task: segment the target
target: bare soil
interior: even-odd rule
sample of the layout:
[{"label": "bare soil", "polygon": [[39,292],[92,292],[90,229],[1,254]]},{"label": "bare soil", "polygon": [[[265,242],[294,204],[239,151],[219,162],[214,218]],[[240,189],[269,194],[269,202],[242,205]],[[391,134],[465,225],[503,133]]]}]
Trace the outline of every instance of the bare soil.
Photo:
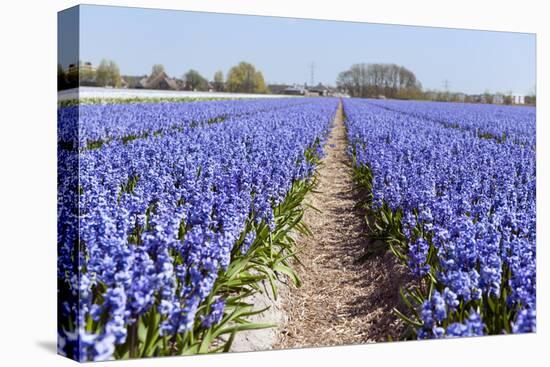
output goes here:
[{"label": "bare soil", "polygon": [[354,184],[349,157],[346,152],[347,142],[341,103],[325,150],[326,155],[318,169],[318,187],[306,197],[306,202],[319,210],[307,209],[303,219],[313,233],[311,237],[298,236],[301,264],[295,264],[303,283],[299,289],[292,286],[282,302],[287,321],[278,330],[278,340],[273,349],[340,345],[387,341],[389,337],[397,339],[403,330],[404,324],[393,314],[392,309],[399,304],[398,287],[407,282],[404,269],[389,251],[363,259],[369,241],[365,235],[367,231],[364,212],[356,207],[361,195]]}]

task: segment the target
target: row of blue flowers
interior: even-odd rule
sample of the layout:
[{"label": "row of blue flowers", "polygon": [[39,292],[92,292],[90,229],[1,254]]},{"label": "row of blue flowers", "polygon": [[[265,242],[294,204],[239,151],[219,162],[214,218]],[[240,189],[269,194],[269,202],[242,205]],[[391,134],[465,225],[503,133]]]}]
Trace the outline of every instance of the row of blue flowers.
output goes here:
[{"label": "row of blue flowers", "polygon": [[508,140],[518,144],[536,147],[536,112],[534,107],[521,107],[504,105],[430,102],[430,101],[371,100],[367,103],[383,108],[443,124],[446,128],[454,128],[468,130],[474,133],[479,137],[493,139],[500,141]]},{"label": "row of blue flowers", "polygon": [[[367,218],[371,236],[385,240],[388,247],[416,278],[414,282],[403,286],[401,292],[406,308],[394,310],[409,326],[404,337],[433,338],[510,333],[535,332],[536,325],[536,158],[532,143],[535,139],[534,110],[530,108],[510,108],[496,111],[494,106],[483,106],[389,101],[353,100],[344,101],[350,155],[353,159],[357,181],[366,191]],[[483,139],[479,130],[490,132],[497,137],[504,134],[514,139]],[[441,122],[443,118],[454,122],[452,126]]]},{"label": "row of blue flowers", "polygon": [[[216,122],[220,122],[227,118],[233,118],[239,116],[304,104],[311,103],[311,99],[282,98],[267,100],[263,99],[255,100],[224,100],[180,103],[166,102],[152,103],[148,102],[132,103],[83,104],[58,109],[58,139],[63,147],[71,149],[77,146],[82,149],[97,148],[113,140],[126,142],[139,138],[144,138],[161,134],[165,132],[182,130],[183,128]],[[75,119],[79,119],[79,125],[74,124]]]},{"label": "row of blue flowers", "polygon": [[[176,128],[129,141],[113,139],[97,149],[68,149],[64,144],[58,151],[59,174],[58,223],[59,352],[81,361],[198,353],[228,350],[236,331],[270,326],[250,323],[247,317],[258,312],[246,300],[249,295],[260,290],[259,282],[268,282],[276,295],[275,279],[283,274],[300,283],[289,262],[295,255],[291,230],[308,231],[301,223],[301,199],[314,185],[313,171],[338,104],[336,99],[304,100],[299,102],[245,101],[222,103],[219,111],[209,102],[193,104],[194,114],[180,103],[81,106],[80,118],[69,112],[60,112],[60,129],[68,132],[59,139],[81,132],[97,129],[99,135],[76,140],[86,145],[86,139],[110,135],[125,136],[160,125],[167,126],[182,121]],[[214,124],[191,125],[187,122],[208,119],[221,113],[224,121]]]}]

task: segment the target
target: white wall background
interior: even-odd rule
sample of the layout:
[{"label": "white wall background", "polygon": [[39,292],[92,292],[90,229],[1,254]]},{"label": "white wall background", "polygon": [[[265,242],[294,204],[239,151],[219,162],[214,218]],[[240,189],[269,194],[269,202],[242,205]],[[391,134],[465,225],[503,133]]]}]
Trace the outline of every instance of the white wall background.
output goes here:
[{"label": "white wall background", "polygon": [[[36,1],[2,1],[0,16],[0,59],[2,75],[0,130],[0,364],[4,366],[24,365],[37,366],[64,366],[74,363],[54,355],[56,331],[56,25],[57,11],[76,4],[76,0]],[[550,82],[542,65],[550,65],[549,50],[548,10],[542,1],[465,0],[449,2],[439,0],[329,1],[266,0],[262,1],[242,0],[223,1],[207,0],[113,0],[109,1],[95,0],[97,4],[135,6],[340,20],[511,31],[536,32],[538,51],[538,199],[538,331],[536,335],[511,336],[424,342],[388,343],[374,345],[176,358],[128,361],[101,364],[105,366],[164,366],[244,366],[375,365],[392,366],[398,364],[406,366],[427,365],[461,366],[465,365],[520,366],[541,365],[543,356],[548,355],[549,325],[549,273],[550,263],[548,213],[549,209],[548,174],[550,154],[547,99]]]}]

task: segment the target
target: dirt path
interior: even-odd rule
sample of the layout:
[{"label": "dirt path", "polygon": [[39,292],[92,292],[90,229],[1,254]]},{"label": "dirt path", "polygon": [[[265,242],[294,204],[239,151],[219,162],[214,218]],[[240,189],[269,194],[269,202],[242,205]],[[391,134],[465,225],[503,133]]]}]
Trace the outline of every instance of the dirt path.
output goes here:
[{"label": "dirt path", "polygon": [[304,266],[296,265],[304,285],[300,288],[291,288],[284,305],[287,314],[288,322],[280,328],[278,342],[274,349],[353,344],[387,340],[388,336],[397,337],[404,326],[393,315],[391,311],[398,301],[398,289],[403,271],[396,263],[392,254],[388,253],[360,260],[368,243],[365,238],[364,215],[355,206],[359,199],[351,174],[350,162],[346,152],[347,142],[341,104],[340,104],[329,140],[325,149],[326,155],[318,171],[319,181],[317,188],[318,193],[310,193],[305,200],[323,213],[308,208],[303,219],[313,232],[313,237],[298,237],[298,244],[304,251],[299,255]]}]

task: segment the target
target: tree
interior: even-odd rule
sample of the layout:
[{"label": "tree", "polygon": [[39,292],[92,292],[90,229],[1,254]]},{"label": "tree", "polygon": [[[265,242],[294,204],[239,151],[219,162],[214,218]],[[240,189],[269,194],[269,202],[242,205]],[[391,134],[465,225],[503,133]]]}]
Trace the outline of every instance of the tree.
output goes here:
[{"label": "tree", "polygon": [[214,89],[219,92],[223,91],[224,89],[224,79],[223,72],[221,71],[217,71],[214,75]]},{"label": "tree", "polygon": [[494,100],[494,97],[492,93],[488,90],[486,90],[483,95],[484,97],[485,103],[492,104]]},{"label": "tree", "polygon": [[57,80],[58,90],[62,90],[67,88],[67,85],[66,74],[61,65],[62,64],[58,64],[57,69]]},{"label": "tree", "polygon": [[208,81],[197,71],[193,69],[190,69],[183,77],[186,83],[186,87],[191,90],[199,90],[203,91],[208,89]]},{"label": "tree", "polygon": [[163,65],[161,64],[156,64],[152,66],[151,77],[154,77],[160,74],[165,72],[165,69]]},{"label": "tree", "polygon": [[109,61],[109,74],[111,82],[111,85],[115,87],[120,87],[122,81],[120,73],[120,70],[118,66],[113,60]]},{"label": "tree", "polygon": [[508,90],[505,94],[504,100],[504,104],[509,105],[513,104],[514,102],[513,98],[513,94],[511,90]]},{"label": "tree", "polygon": [[100,86],[104,86],[108,85],[110,80],[109,69],[108,61],[106,59],[102,59],[96,70],[96,83]]},{"label": "tree", "polygon": [[227,87],[230,92],[251,93],[266,93],[267,90],[263,76],[261,72],[256,70],[252,64],[245,62],[241,62],[236,66],[232,67],[229,71],[227,77]]},{"label": "tree", "polygon": [[266,85],[264,80],[263,75],[259,70],[255,74],[254,78],[255,82],[255,88],[254,92],[257,93],[268,93],[268,89]]},{"label": "tree", "polygon": [[413,72],[404,67],[393,64],[371,64],[362,63],[352,65],[349,70],[344,71],[339,74],[336,81],[338,88],[342,89],[354,97],[363,97],[361,98],[383,96],[389,98],[400,98],[405,99],[418,98],[422,98],[422,87],[420,83]]},{"label": "tree", "polygon": [[98,86],[108,86],[119,87],[121,83],[120,71],[117,65],[114,61],[110,60],[103,59],[100,63],[96,71],[96,82]]}]

